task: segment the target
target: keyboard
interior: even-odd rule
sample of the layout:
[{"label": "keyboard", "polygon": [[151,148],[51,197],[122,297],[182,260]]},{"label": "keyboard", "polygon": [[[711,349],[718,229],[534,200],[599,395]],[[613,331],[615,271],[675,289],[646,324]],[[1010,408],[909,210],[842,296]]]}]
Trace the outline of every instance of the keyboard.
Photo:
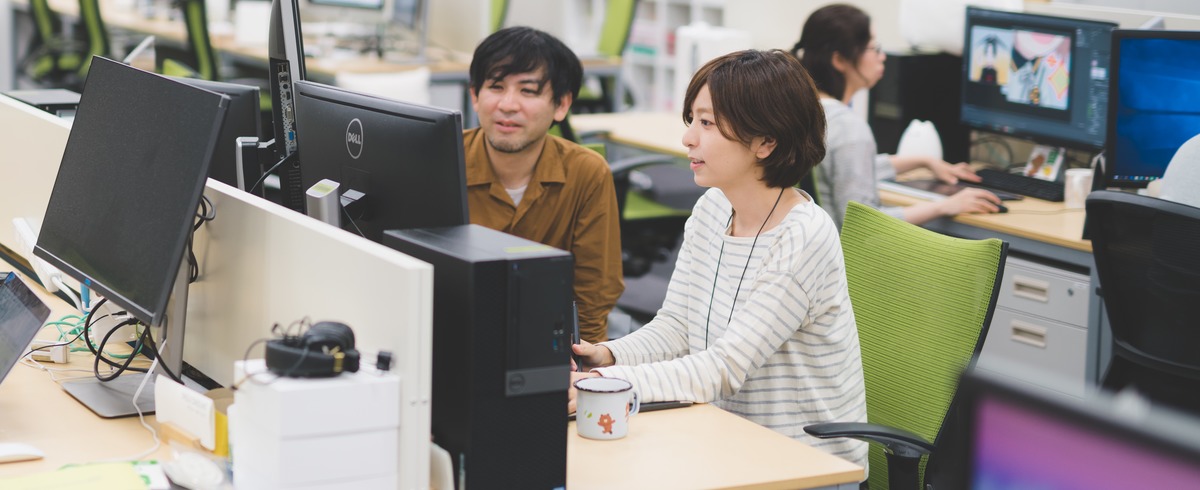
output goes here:
[{"label": "keyboard", "polygon": [[983,181],[979,183],[966,183],[968,184],[1022,195],[1049,201],[1060,202],[1064,200],[1064,185],[1061,183],[1042,180],[1018,174],[1013,174],[1001,171],[989,169],[980,169],[976,173]]}]

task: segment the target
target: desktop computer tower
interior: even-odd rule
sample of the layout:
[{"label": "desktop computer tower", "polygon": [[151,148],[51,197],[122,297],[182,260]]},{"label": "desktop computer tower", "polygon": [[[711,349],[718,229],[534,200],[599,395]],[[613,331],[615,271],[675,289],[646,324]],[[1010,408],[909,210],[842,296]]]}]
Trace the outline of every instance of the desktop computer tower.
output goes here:
[{"label": "desktop computer tower", "polygon": [[960,123],[962,71],[963,58],[941,53],[887,53],[883,78],[869,91],[868,122],[874,134],[879,152],[892,154],[896,152],[902,134],[913,119],[927,120],[933,123],[942,142],[944,160],[953,163],[969,161],[969,128]]},{"label": "desktop computer tower", "polygon": [[452,453],[457,488],[480,489],[494,488],[555,489],[566,485],[567,397],[571,337],[573,330],[573,257],[564,251],[476,225],[385,231],[383,244],[434,266],[432,429],[435,443]]}]

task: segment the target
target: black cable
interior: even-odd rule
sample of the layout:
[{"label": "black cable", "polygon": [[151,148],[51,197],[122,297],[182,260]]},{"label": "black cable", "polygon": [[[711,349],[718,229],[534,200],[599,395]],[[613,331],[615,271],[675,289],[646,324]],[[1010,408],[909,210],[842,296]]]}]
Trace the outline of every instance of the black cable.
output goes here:
[{"label": "black cable", "polygon": [[216,218],[216,212],[215,207],[207,197],[202,195],[201,200],[199,205],[200,209],[196,216],[196,220],[193,224],[192,231],[188,234],[186,242],[186,254],[188,266],[188,274],[189,284],[197,281],[199,276],[199,270],[198,261],[195,256],[193,249],[194,233],[202,226],[204,222],[211,221]]},{"label": "black cable", "polygon": [[[119,365],[99,354],[94,357],[93,368],[94,375],[100,382],[106,382],[114,380],[126,371],[147,372],[147,369],[129,367],[136,355],[131,354],[123,363]],[[123,322],[116,327],[108,331],[102,339],[100,344],[101,350],[115,331],[126,324],[136,324],[137,320],[131,319]],[[110,375],[106,376],[100,374],[99,369],[99,363],[102,361],[118,369]],[[149,329],[145,329],[141,334],[135,347],[135,352],[139,350],[144,341],[145,337],[149,334]]]},{"label": "black cable", "polygon": [[248,193],[253,194],[258,186],[259,186],[265,181],[266,177],[275,171],[285,162],[295,154],[294,153],[285,157],[279,161],[262,174],[256,181],[247,191]]}]

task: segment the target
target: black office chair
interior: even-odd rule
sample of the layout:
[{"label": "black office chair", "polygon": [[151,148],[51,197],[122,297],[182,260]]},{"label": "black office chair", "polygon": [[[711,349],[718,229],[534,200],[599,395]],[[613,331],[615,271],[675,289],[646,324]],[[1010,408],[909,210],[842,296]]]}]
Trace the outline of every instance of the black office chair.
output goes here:
[{"label": "black office chair", "polygon": [[1150,197],[1111,191],[1095,191],[1087,199],[1088,222],[1101,291],[1111,327],[1113,358],[1102,382],[1106,388],[1116,390],[1131,387],[1151,400],[1193,412],[1200,412],[1200,324],[1197,320],[1200,316],[1200,208]]},{"label": "black office chair", "polygon": [[[655,263],[665,261],[670,253],[678,244],[682,236],[684,225],[694,205],[704,190],[693,183],[691,171],[681,166],[678,158],[656,154],[617,159],[612,159],[602,147],[591,146],[608,160],[613,177],[618,206],[622,248],[623,275],[627,278],[639,277],[646,274]],[[571,128],[568,117],[551,127],[549,133],[577,143],[603,138],[603,134],[578,134]],[[645,172],[640,179],[635,176],[638,172]]]}]

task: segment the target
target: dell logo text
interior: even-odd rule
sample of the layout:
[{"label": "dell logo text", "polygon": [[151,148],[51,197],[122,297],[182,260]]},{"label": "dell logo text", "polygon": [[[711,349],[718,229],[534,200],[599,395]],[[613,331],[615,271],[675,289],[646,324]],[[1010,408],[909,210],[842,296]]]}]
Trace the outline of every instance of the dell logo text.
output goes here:
[{"label": "dell logo text", "polygon": [[346,132],[346,145],[349,155],[354,159],[358,159],[362,153],[364,141],[364,133],[361,121],[357,117],[349,123]]}]

